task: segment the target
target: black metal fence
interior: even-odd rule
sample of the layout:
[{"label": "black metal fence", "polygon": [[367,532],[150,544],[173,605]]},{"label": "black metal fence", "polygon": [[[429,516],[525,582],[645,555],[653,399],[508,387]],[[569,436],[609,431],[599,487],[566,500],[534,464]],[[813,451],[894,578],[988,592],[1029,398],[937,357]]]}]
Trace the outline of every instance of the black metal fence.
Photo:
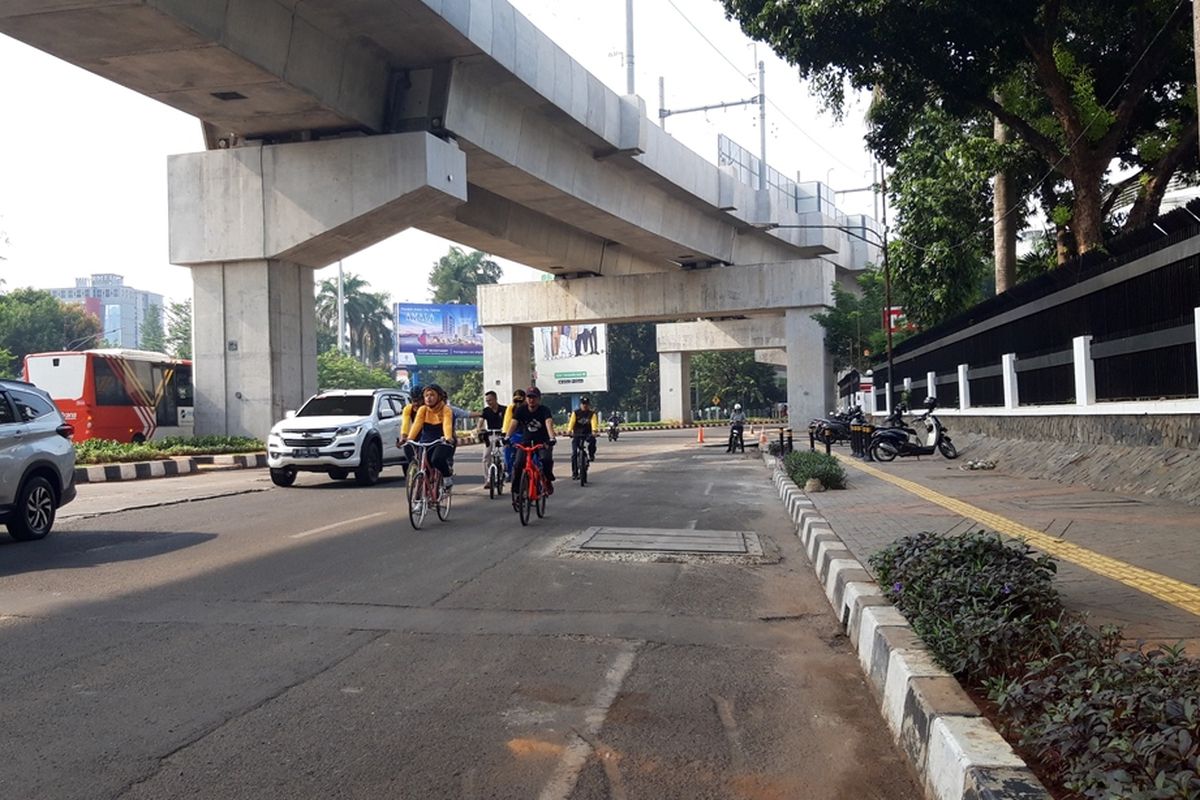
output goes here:
[{"label": "black metal fence", "polygon": [[[1020,405],[1046,405],[1076,403],[1073,361],[1073,338],[1092,336],[1091,352],[1095,373],[1096,401],[1196,398],[1200,392],[1197,372],[1195,311],[1200,305],[1200,201],[1195,201],[1162,217],[1152,227],[1116,238],[1105,255],[1089,254],[981,304],[953,320],[903,341],[892,352],[896,378],[892,383],[894,399],[898,399],[905,377],[911,381],[913,398],[925,387],[927,372],[936,372],[940,406],[958,406],[957,368],[961,363],[969,366],[970,407],[1004,406],[1004,387],[1001,366],[1002,356],[1015,353]],[[874,371],[877,408],[884,408],[884,387],[889,378],[885,364]]]}]

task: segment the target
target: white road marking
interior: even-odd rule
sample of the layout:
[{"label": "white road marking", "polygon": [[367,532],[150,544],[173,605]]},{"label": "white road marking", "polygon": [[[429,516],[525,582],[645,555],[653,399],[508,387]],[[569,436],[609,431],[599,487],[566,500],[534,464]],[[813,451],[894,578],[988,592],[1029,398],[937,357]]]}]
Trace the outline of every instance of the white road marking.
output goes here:
[{"label": "white road marking", "polygon": [[336,528],[358,522],[384,515],[385,512],[377,512],[375,513],[323,526],[292,535],[288,538],[296,539],[300,539]]},{"label": "white road marking", "polygon": [[714,483],[708,483],[704,493],[705,496],[710,496],[711,492],[714,487]]},{"label": "white road marking", "polygon": [[695,530],[698,523],[698,519],[689,520],[686,529],[691,530]]},{"label": "white road marking", "polygon": [[[603,725],[609,709],[617,696],[625,679],[632,668],[640,642],[628,642],[623,644],[612,664],[607,671],[604,685],[598,690],[592,705],[586,712],[584,729],[589,736],[596,737]],[[582,737],[575,735],[561,757],[553,776],[538,796],[538,800],[566,800],[573,791],[580,772],[593,748]]]}]

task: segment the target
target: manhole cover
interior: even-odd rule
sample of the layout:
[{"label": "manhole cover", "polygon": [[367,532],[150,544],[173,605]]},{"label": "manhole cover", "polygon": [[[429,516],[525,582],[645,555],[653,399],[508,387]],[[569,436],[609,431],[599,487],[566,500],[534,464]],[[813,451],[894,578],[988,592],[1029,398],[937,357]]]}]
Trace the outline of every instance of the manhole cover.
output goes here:
[{"label": "manhole cover", "polygon": [[567,550],[584,553],[597,552],[665,553],[763,556],[763,551],[756,533],[745,531],[607,527],[609,526],[587,528],[568,545]]}]

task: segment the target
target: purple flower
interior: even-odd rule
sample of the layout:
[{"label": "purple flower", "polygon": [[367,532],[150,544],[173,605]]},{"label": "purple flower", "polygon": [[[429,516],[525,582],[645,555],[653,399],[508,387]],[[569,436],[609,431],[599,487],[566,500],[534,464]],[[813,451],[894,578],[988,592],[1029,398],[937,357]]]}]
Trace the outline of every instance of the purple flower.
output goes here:
[{"label": "purple flower", "polygon": [[1002,589],[1002,593],[1007,595],[1011,593],[1011,588],[1009,584],[1005,583]]},{"label": "purple flower", "polygon": [[903,587],[901,582],[895,582],[892,588],[893,593],[901,593]]}]

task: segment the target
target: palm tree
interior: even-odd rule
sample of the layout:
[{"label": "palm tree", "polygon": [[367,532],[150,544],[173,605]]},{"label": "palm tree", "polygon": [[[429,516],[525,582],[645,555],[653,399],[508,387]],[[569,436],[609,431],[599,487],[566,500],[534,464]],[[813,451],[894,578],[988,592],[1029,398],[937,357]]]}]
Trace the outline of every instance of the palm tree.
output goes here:
[{"label": "palm tree", "polygon": [[[384,293],[374,293],[367,291],[370,283],[355,274],[348,274],[343,277],[343,295],[350,353],[364,363],[385,363],[390,357],[392,347],[391,320],[388,295]],[[316,315],[319,322],[330,331],[336,331],[338,319],[337,300],[338,294],[336,277],[321,281],[316,300]]]},{"label": "palm tree", "polygon": [[472,304],[476,303],[476,287],[481,284],[496,284],[503,273],[501,266],[480,251],[474,251],[469,254],[458,247],[451,247],[447,255],[440,258],[431,271],[429,281],[433,290],[433,302],[438,303],[449,303]]}]

